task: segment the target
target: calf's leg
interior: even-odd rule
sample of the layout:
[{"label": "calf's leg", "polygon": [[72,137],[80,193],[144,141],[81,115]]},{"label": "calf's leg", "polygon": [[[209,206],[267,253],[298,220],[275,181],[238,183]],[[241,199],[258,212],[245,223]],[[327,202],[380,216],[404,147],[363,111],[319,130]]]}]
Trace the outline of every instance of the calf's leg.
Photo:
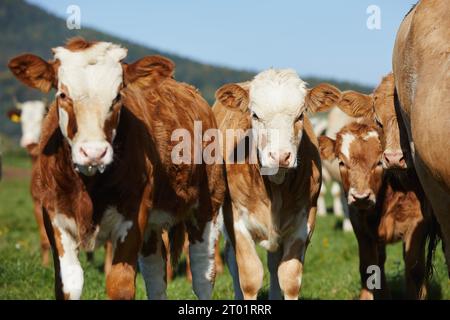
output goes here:
[{"label": "calf's leg", "polygon": [[45,227],[52,249],[55,273],[55,295],[57,300],[75,300],[80,299],[82,293],[84,278],[82,269],[78,257],[78,242],[75,236],[77,233],[77,227],[74,219],[62,214],[55,214],[51,219],[45,209],[43,210]]},{"label": "calf's leg", "polygon": [[146,232],[144,244],[139,256],[139,262],[140,270],[144,279],[148,298],[152,300],[164,300],[168,297],[166,295],[167,281],[168,277],[166,275],[166,264],[169,264],[166,254],[166,245],[163,240],[164,238],[161,229],[155,230],[148,228]]},{"label": "calf's leg", "polygon": [[46,267],[47,266],[49,265],[50,243],[46,232],[45,224],[44,226],[43,213],[42,208],[38,203],[37,199],[33,199],[34,211],[35,218],[39,229],[40,243],[41,249],[42,265]]},{"label": "calf's leg", "polygon": [[217,220],[214,219],[207,222],[204,226],[203,231],[201,236],[201,240],[194,240],[198,238],[194,233],[198,232],[197,228],[188,225],[189,245],[189,249],[190,267],[192,275],[192,283],[194,292],[198,298],[203,300],[212,298],[212,291],[214,284],[216,272],[215,263],[215,245],[219,234]]}]

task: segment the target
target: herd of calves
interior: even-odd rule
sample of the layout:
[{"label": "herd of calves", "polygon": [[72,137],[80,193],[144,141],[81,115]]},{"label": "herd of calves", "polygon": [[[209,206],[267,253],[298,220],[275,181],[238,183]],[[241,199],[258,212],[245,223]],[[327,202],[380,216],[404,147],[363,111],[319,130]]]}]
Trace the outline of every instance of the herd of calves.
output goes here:
[{"label": "herd of calves", "polygon": [[[55,100],[48,106],[39,101],[17,104],[18,109],[8,113],[11,119],[22,123],[22,146],[27,148],[32,158],[31,190],[36,216],[40,229],[43,263],[47,264],[51,247],[55,273],[55,294],[57,299],[80,299],[84,278],[79,259],[79,249],[93,253],[94,248],[105,245],[107,254],[105,265],[107,295],[112,299],[134,299],[136,271],[143,273],[148,299],[166,299],[167,281],[182,252],[187,253],[189,273],[194,292],[199,299],[211,299],[216,274],[222,266],[217,244],[220,233],[226,238],[225,259],[233,279],[236,299],[256,299],[263,282],[264,268],[255,248],[257,244],[267,250],[270,276],[269,299],[299,299],[306,251],[315,227],[316,214],[325,211],[320,189],[323,181],[338,181],[344,192],[334,202],[350,218],[346,229],[353,229],[358,241],[361,283],[360,299],[389,298],[389,291],[385,276],[386,244],[402,241],[407,295],[412,299],[424,299],[427,295],[427,281],[431,273],[433,252],[438,238],[447,236],[446,224],[438,224],[431,206],[415,166],[405,145],[398,108],[398,82],[395,62],[394,72],[385,76],[372,94],[343,91],[327,83],[310,87],[291,69],[268,69],[247,82],[227,84],[216,90],[216,100],[212,109],[193,86],[173,80],[175,67],[172,61],[160,56],[148,56],[131,63],[123,63],[128,51],[119,45],[74,38],[65,45],[53,49],[54,60],[46,61],[32,54],[23,54],[12,59],[8,67],[22,83],[45,92],[56,89]],[[309,118],[312,114],[329,111],[327,125],[312,124]],[[380,285],[374,288],[369,278],[375,266],[379,272]]]}]

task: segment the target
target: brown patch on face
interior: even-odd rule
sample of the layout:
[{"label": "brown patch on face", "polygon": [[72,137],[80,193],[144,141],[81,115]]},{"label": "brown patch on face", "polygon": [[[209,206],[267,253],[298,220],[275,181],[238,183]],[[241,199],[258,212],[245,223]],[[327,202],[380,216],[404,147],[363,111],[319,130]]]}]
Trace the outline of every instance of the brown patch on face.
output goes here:
[{"label": "brown patch on face", "polygon": [[[68,88],[62,83],[60,90],[61,91],[57,97],[56,100],[58,108],[62,108],[66,112],[68,116],[68,122],[66,130],[67,130],[67,136],[71,141],[77,132],[77,123],[75,114],[74,109],[74,104],[73,100],[69,96]],[[59,112],[58,115],[59,117]]]},{"label": "brown patch on face", "polygon": [[[120,99],[120,93],[112,103],[110,113],[107,118],[104,125],[104,131],[107,141],[111,143],[114,137],[114,131],[118,126],[120,118],[121,106],[122,108],[122,103]],[[119,90],[119,92],[122,87],[122,84]]]},{"label": "brown patch on face", "polygon": [[[359,123],[354,122],[346,126],[337,134],[335,151],[336,155],[340,162],[340,169],[343,185],[347,195],[351,187],[358,192],[363,192],[370,189],[376,196],[381,186],[383,170],[380,165],[380,161],[382,154],[381,141],[380,143],[381,133],[379,128],[371,122]],[[342,152],[343,136],[350,133],[354,138],[349,147],[349,159]],[[376,132],[378,137],[367,136],[371,132]]]}]

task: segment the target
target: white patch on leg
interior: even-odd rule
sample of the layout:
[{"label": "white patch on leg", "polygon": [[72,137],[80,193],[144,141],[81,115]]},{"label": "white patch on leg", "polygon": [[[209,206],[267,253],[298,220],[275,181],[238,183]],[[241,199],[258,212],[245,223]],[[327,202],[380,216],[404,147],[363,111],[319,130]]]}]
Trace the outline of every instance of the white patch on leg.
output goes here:
[{"label": "white patch on leg", "polygon": [[199,299],[211,299],[215,273],[215,246],[219,233],[219,226],[217,222],[209,221],[205,226],[202,237],[203,241],[201,242],[190,243],[189,247],[189,251],[191,266],[193,290],[196,295]]},{"label": "white patch on leg", "polygon": [[83,273],[78,257],[78,243],[74,236],[77,234],[77,227],[74,219],[68,217],[62,214],[57,214],[52,222],[53,226],[60,232],[61,238],[61,244],[64,251],[63,255],[59,257],[60,267],[60,273],[63,293],[68,295],[70,300],[76,300],[80,299],[83,287],[84,280]]},{"label": "white patch on leg", "polygon": [[[157,238],[158,240],[157,247],[157,251],[153,254],[146,256],[139,254],[139,267],[145,283],[147,295],[148,299],[153,300],[163,300],[167,299],[166,292],[167,285],[165,280],[166,268],[166,262],[162,253],[161,246],[162,245],[160,233]],[[149,237],[148,233],[156,231],[147,230],[145,239]]]}]

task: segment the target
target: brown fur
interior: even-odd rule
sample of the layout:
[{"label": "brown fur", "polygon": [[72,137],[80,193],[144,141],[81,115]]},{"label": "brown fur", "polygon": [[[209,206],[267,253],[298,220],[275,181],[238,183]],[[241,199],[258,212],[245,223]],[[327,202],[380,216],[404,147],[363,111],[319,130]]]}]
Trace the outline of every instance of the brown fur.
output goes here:
[{"label": "brown fur", "polygon": [[437,0],[422,0],[410,11],[401,24],[398,31],[393,52],[393,69],[399,101],[396,111],[402,115],[404,126],[403,134],[405,146],[414,146],[408,153],[414,161],[414,165],[441,229],[446,249],[445,255],[450,278],[450,230],[450,158],[447,153],[450,149],[449,128],[450,84],[449,80],[450,66],[449,57],[450,21],[447,16],[450,11],[450,2]]},{"label": "brown fur", "polygon": [[[348,197],[350,186],[358,191],[370,189],[376,196],[375,207],[362,207],[356,202],[350,205],[350,217],[358,241],[359,249],[361,283],[362,287],[360,295],[360,299],[373,299],[376,292],[368,288],[367,283],[368,276],[367,267],[371,265],[378,265],[382,271],[380,297],[389,297],[389,291],[384,272],[384,263],[386,258],[385,245],[403,240],[404,246],[405,272],[408,298],[415,299],[422,299],[426,297],[426,289],[425,246],[428,235],[431,231],[432,223],[430,212],[426,210],[423,201],[423,194],[414,171],[411,168],[399,175],[390,171],[383,172],[382,167],[375,167],[382,154],[381,142],[382,136],[365,140],[363,138],[368,132],[373,131],[381,132],[376,125],[367,123],[352,123],[344,127],[337,135],[336,142],[325,136],[319,139],[322,155],[327,158],[337,157],[341,162],[340,168],[343,185]],[[350,146],[350,160],[341,154],[342,135],[350,133],[354,135],[355,139]]]},{"label": "brown fur", "polygon": [[[225,85],[216,92],[216,100],[213,109],[223,135],[223,145],[222,150],[225,161],[229,193],[229,197],[224,206],[224,218],[225,226],[235,252],[238,266],[240,285],[245,299],[255,299],[262,284],[263,268],[254,247],[254,243],[239,231],[234,229],[234,222],[241,218],[238,207],[243,207],[248,210],[249,216],[267,229],[271,239],[278,243],[282,256],[278,270],[281,288],[287,298],[297,298],[299,293],[299,283],[293,283],[289,277],[294,273],[298,279],[303,268],[303,258],[299,256],[305,251],[308,244],[308,240],[297,245],[295,253],[290,253],[291,246],[284,244],[285,234],[290,232],[292,223],[302,209],[306,210],[308,223],[312,231],[315,222],[316,204],[321,182],[321,169],[320,158],[317,146],[317,140],[307,117],[295,124],[295,132],[303,130],[303,137],[299,147],[299,157],[301,164],[297,167],[289,170],[283,183],[279,185],[272,183],[267,177],[260,174],[260,165],[249,163],[250,153],[255,151],[248,139],[234,137],[234,141],[227,142],[226,135],[226,129],[240,129],[245,130],[251,127],[250,115],[248,111],[248,92],[249,82],[245,83]],[[333,87],[325,84],[319,88],[310,90],[307,99],[308,108],[313,111],[331,107],[340,97],[340,91]],[[235,150],[240,145],[245,145],[246,151],[245,159],[238,159],[233,155]],[[252,230],[251,237],[256,242],[268,240],[266,236],[256,230]]]},{"label": "brown fur", "polygon": [[[96,233],[96,229],[107,207],[112,206],[133,224],[124,242],[117,243],[111,270],[107,276],[107,291],[110,298],[133,299],[137,256],[142,245],[149,209],[159,209],[171,213],[179,223],[186,223],[190,242],[202,241],[201,236],[206,223],[216,218],[218,210],[222,204],[225,189],[221,165],[173,164],[170,156],[174,143],[169,141],[173,129],[186,128],[192,133],[194,120],[202,120],[203,130],[216,127],[215,119],[208,105],[193,87],[175,81],[168,76],[173,73],[173,63],[167,59],[158,57],[146,57],[133,64],[124,66],[125,87],[121,91],[121,114],[114,143],[115,159],[104,173],[89,177],[80,175],[74,170],[69,145],[62,135],[58,125],[58,108],[63,102],[58,99],[52,105],[44,121],[39,149],[39,171],[35,179],[41,201],[51,221],[56,213],[64,214],[75,219],[78,230],[77,238],[82,247],[91,247]],[[42,90],[55,83],[54,74],[49,64],[36,57],[32,58],[20,56],[12,60],[12,71],[21,80],[27,84]],[[80,50],[87,45],[78,40],[67,45],[75,50]],[[40,68],[31,68],[31,75],[15,72],[36,64]],[[61,255],[56,236],[52,249]],[[198,213],[188,210],[198,201],[199,205]],[[194,225],[187,221],[192,215],[197,219]],[[59,265],[55,260],[56,277],[59,278]],[[46,224],[48,233],[54,233],[51,224]],[[48,83],[41,83],[37,78],[48,78]],[[62,297],[56,286],[56,297]]]}]

